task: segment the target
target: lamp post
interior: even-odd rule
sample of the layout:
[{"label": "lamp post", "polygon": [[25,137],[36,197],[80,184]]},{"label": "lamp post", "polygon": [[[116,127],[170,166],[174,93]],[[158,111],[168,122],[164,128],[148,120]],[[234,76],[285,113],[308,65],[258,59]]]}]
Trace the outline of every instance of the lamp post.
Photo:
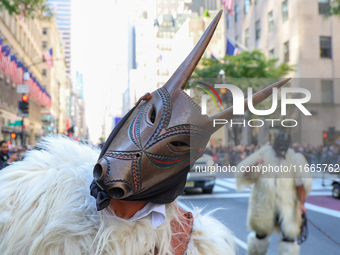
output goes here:
[{"label": "lamp post", "polygon": [[222,83],[225,83],[225,72],[222,68],[219,72],[219,75],[222,79]]}]

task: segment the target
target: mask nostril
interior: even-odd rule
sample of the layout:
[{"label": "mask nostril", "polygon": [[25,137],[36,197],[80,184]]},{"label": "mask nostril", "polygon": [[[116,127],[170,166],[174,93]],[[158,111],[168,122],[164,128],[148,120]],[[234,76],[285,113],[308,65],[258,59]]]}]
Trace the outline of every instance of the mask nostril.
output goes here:
[{"label": "mask nostril", "polygon": [[101,175],[102,177],[103,170],[102,166],[100,164],[96,164],[93,171],[94,180],[96,181],[96,180],[100,179]]},{"label": "mask nostril", "polygon": [[118,199],[122,197],[123,197],[125,192],[124,191],[122,188],[114,187],[116,188],[112,188],[108,191],[108,195],[112,198],[114,199]]}]

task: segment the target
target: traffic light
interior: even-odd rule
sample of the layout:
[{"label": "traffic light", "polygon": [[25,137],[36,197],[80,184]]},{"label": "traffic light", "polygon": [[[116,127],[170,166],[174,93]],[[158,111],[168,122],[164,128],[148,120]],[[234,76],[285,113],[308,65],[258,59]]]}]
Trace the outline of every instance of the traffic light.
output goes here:
[{"label": "traffic light", "polygon": [[23,114],[27,114],[28,116],[29,110],[29,96],[25,94],[22,95],[22,99],[19,103],[19,111]]},{"label": "traffic light", "polygon": [[74,126],[70,127],[67,131],[68,136],[71,137],[73,136],[74,132]]},{"label": "traffic light", "polygon": [[16,139],[17,135],[15,132],[12,132],[11,134],[11,138],[14,139]]},{"label": "traffic light", "polygon": [[327,132],[324,132],[323,134],[323,138],[326,139],[327,139],[328,135]]},{"label": "traffic light", "polygon": [[327,138],[329,138],[328,133],[324,131],[322,135],[323,137],[323,145],[327,145],[329,143],[329,139]]}]

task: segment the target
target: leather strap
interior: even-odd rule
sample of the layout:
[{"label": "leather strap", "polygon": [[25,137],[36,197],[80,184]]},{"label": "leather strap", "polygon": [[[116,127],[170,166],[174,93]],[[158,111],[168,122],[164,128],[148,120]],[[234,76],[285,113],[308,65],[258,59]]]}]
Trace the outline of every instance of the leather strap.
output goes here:
[{"label": "leather strap", "polygon": [[180,213],[179,218],[180,222],[173,220],[171,222],[171,228],[172,232],[171,245],[174,251],[173,255],[182,255],[184,254],[186,250],[191,236],[194,218],[193,220],[193,216],[191,212],[186,212],[178,207],[178,212]]},{"label": "leather strap", "polygon": [[[194,221],[193,216],[191,212],[186,212],[183,210],[177,207],[177,212],[179,213],[178,217],[180,221],[179,223],[176,219],[175,219],[170,222],[172,235],[171,242],[171,248],[172,246],[174,252],[173,255],[183,255],[186,251],[191,235],[192,232],[193,222]],[[156,246],[154,253],[156,255],[158,254],[158,250]]]}]

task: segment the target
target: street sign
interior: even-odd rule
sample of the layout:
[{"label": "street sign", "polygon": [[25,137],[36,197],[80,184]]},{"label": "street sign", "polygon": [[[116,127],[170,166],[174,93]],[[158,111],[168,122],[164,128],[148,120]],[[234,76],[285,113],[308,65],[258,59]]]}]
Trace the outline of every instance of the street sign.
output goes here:
[{"label": "street sign", "polygon": [[8,126],[21,126],[22,124],[22,120],[18,120],[13,123],[8,123]]},{"label": "street sign", "polygon": [[17,85],[17,93],[25,93],[23,94],[29,93],[29,85]]},{"label": "street sign", "polygon": [[26,113],[18,113],[17,116],[22,117],[27,117],[30,115]]}]

